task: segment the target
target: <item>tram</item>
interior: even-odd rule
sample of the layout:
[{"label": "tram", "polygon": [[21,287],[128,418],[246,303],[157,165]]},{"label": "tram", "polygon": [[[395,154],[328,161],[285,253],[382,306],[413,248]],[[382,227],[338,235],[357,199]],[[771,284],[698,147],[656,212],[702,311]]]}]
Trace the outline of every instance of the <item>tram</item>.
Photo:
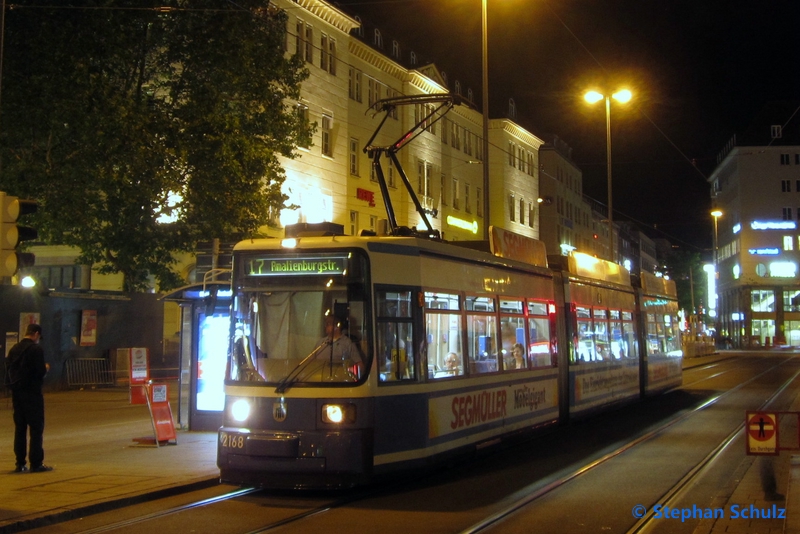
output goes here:
[{"label": "tram", "polygon": [[[323,488],[365,484],[383,475],[429,466],[498,443],[507,438],[586,415],[680,384],[681,352],[670,344],[677,324],[674,283],[649,281],[649,289],[633,287],[628,272],[618,265],[577,253],[549,266],[543,243],[492,228],[492,253],[412,236],[346,236],[328,227],[326,237],[296,234],[290,239],[247,240],[235,246],[233,264],[232,348],[227,370],[224,422],[219,431],[218,464],[223,482],[286,488]],[[349,344],[349,352],[334,350],[334,335],[325,332],[326,318],[332,318]]]},{"label": "tram", "polygon": [[[217,462],[222,482],[274,488],[337,488],[367,484],[380,478],[436,465],[521,435],[591,414],[681,384],[681,353],[677,335],[677,302],[674,283],[650,278],[635,285],[624,267],[580,253],[549,258],[542,242],[491,226],[489,243],[444,242],[431,226],[395,153],[414,138],[413,132],[434,121],[453,105],[451,94],[388,98],[374,104],[388,115],[398,105],[422,105],[431,112],[390,146],[367,146],[386,206],[385,232],[346,236],[341,225],[329,223],[287,226],[285,239],[254,239],[237,243],[233,252],[230,354],[226,368],[223,425],[219,430]],[[398,226],[379,161],[382,154],[391,159],[426,229]]]}]

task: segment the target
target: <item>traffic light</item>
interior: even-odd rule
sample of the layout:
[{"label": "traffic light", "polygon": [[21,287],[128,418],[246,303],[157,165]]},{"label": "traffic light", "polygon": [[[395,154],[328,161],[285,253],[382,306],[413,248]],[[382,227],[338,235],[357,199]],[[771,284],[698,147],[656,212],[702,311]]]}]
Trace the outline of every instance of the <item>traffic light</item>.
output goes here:
[{"label": "traffic light", "polygon": [[17,252],[17,247],[23,241],[36,239],[39,233],[33,228],[16,225],[20,216],[36,212],[39,204],[31,200],[23,200],[0,191],[0,277],[10,277],[16,274],[20,267],[33,266],[35,259],[34,254]]}]

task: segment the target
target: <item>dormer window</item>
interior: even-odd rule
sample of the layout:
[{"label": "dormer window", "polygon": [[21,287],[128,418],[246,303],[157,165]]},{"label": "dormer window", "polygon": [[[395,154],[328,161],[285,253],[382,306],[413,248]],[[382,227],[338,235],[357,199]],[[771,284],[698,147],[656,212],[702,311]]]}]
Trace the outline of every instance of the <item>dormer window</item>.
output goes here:
[{"label": "dormer window", "polygon": [[375,29],[374,32],[374,45],[378,48],[383,48],[383,43],[382,36],[379,29]]},{"label": "dormer window", "polygon": [[515,102],[513,98],[510,98],[509,101],[508,106],[508,110],[509,118],[513,120],[517,119],[516,118],[516,106]]},{"label": "dormer window", "polygon": [[415,52],[411,51],[413,52],[410,52],[410,64],[412,65],[416,65],[417,61],[417,58]]},{"label": "dormer window", "polygon": [[782,126],[780,125],[772,125],[771,128],[771,135],[772,139],[780,139],[782,136]]},{"label": "dormer window", "polygon": [[358,27],[354,28],[354,32],[357,36],[362,37],[363,37],[363,24],[361,19],[358,15],[354,17],[358,23]]},{"label": "dormer window", "polygon": [[394,40],[392,42],[392,55],[393,57],[398,59],[401,57],[400,50],[400,46],[398,41]]},{"label": "dormer window", "polygon": [[459,81],[457,79],[455,82],[455,93],[460,96],[462,94],[461,91],[461,85]]},{"label": "dormer window", "polygon": [[471,102],[475,102],[474,97],[473,90],[470,88],[468,88],[467,93],[467,100]]}]

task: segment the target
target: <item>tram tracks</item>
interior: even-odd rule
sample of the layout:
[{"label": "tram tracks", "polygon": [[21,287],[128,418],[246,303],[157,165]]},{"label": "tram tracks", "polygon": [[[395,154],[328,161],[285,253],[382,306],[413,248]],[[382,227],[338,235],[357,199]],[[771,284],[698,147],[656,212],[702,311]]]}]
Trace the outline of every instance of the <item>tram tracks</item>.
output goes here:
[{"label": "tram tracks", "polygon": [[[571,482],[575,481],[592,470],[628,452],[660,435],[672,427],[693,417],[724,399],[735,394],[777,368],[792,360],[794,355],[759,373],[725,392],[711,397],[698,406],[667,421],[663,424],[597,459],[568,473],[555,476],[554,478],[532,485],[523,497],[507,505],[481,521],[461,531],[461,534],[475,534],[488,531],[498,527],[506,520],[538,500]],[[676,502],[687,488],[704,475],[709,468],[721,455],[741,434],[745,423],[741,423],[732,431],[710,452],[657,500],[653,501],[668,507]],[[648,506],[647,511],[627,532],[627,534],[646,532],[652,528],[654,517],[652,506]],[[798,370],[778,388],[758,409],[768,408],[800,375]],[[717,373],[694,382],[693,385],[712,378],[722,373]],[[722,371],[729,372],[735,369]]]}]

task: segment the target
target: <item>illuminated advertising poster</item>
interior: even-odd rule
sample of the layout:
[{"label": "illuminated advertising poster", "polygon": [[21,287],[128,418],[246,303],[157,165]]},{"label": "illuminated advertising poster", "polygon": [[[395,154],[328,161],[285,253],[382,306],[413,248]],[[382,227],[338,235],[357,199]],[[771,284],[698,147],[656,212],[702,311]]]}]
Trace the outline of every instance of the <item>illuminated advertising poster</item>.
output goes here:
[{"label": "illuminated advertising poster", "polygon": [[581,372],[569,372],[572,383],[570,402],[572,406],[587,408],[595,404],[606,403],[609,399],[624,398],[639,392],[639,374],[638,361],[629,363],[611,366],[605,369],[592,369]]},{"label": "illuminated advertising poster", "polygon": [[81,323],[80,346],[92,346],[96,345],[97,337],[97,310],[82,310]]},{"label": "illuminated advertising poster", "polygon": [[201,316],[199,326],[196,406],[196,410],[207,411],[222,411],[224,407],[224,380],[228,343],[230,320],[227,314]]},{"label": "illuminated advertising poster", "polygon": [[[525,425],[555,417],[557,413],[556,378],[549,379],[458,393],[429,399],[429,438],[436,438],[463,431],[476,430],[483,425],[494,426],[511,425],[518,421],[524,421]],[[536,417],[530,417],[536,411]]]}]

